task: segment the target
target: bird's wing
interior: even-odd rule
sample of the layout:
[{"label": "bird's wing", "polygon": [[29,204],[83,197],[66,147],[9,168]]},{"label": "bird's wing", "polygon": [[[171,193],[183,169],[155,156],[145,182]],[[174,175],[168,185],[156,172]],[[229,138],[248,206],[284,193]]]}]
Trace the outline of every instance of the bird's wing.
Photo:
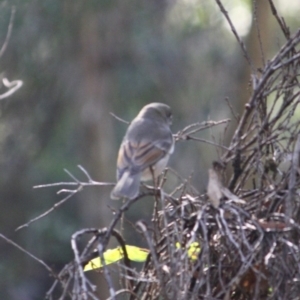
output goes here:
[{"label": "bird's wing", "polygon": [[163,141],[163,143],[160,141],[151,142],[144,140],[135,143],[127,140],[123,142],[120,148],[118,158],[117,166],[118,170],[118,177],[120,178],[125,170],[129,170],[130,174],[135,174],[141,172],[150,166],[155,164],[169,152],[172,146],[172,140],[168,141]]}]

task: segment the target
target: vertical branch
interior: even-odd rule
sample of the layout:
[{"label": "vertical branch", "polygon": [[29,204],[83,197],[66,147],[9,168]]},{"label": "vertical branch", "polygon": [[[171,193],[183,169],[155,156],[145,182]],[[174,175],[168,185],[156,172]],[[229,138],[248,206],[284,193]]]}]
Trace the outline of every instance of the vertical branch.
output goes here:
[{"label": "vertical branch", "polygon": [[215,0],[221,11],[225,17],[234,35],[237,40],[248,63],[251,68],[253,74],[256,74],[256,71],[252,61],[247,51],[246,47],[244,43],[240,38],[230,18],[228,13],[225,9],[221,1],[219,0]]},{"label": "vertical branch", "polygon": [[13,25],[16,9],[14,5],[11,9],[11,14],[10,19],[6,36],[3,44],[0,50],[0,58],[3,55],[8,45],[9,39],[10,39],[13,27]]},{"label": "vertical branch", "polygon": [[296,178],[297,174],[299,171],[299,165],[300,145],[300,135],[299,133],[295,144],[294,152],[293,152],[291,168],[289,179],[288,188],[288,197],[286,198],[285,205],[285,210],[287,217],[292,218],[293,211],[295,207],[295,203],[296,183]]}]

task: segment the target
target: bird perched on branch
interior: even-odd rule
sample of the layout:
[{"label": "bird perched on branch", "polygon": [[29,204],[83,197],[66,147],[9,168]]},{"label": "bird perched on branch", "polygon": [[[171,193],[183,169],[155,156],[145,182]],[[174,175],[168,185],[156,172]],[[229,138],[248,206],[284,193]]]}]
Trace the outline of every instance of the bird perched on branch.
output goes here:
[{"label": "bird perched on branch", "polygon": [[227,203],[234,202],[232,203],[239,204],[245,204],[246,202],[235,195],[225,187],[224,186],[222,180],[222,171],[224,171],[225,167],[225,166],[222,162],[218,161],[214,161],[212,164],[212,168],[208,169],[209,177],[207,188],[207,194],[210,201],[212,205],[216,208],[220,206],[222,197],[223,198],[227,198],[228,199]]},{"label": "bird perched on branch", "polygon": [[172,112],[168,105],[161,103],[152,103],[143,107],[139,113],[129,126],[126,133],[119,150],[117,162],[117,183],[111,193],[111,198],[116,199],[125,198],[132,199],[138,196],[140,181],[146,181],[158,177],[166,166],[170,155],[174,149],[174,141],[170,126],[172,123]]}]

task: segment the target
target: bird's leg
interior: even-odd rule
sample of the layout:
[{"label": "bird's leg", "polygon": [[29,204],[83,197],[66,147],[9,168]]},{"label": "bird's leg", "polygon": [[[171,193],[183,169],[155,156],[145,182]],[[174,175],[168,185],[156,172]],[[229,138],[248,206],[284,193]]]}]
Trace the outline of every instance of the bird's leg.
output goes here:
[{"label": "bird's leg", "polygon": [[158,181],[156,180],[154,171],[153,166],[150,166],[149,168],[152,176],[153,184],[155,191],[158,189]]}]

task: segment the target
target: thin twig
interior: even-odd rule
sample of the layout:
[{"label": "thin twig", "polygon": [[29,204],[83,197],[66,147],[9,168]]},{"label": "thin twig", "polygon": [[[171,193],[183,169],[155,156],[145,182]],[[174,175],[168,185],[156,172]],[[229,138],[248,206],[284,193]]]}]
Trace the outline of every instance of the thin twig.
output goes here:
[{"label": "thin twig", "polygon": [[256,74],[256,70],[249,56],[244,43],[240,38],[230,18],[228,13],[225,9],[221,1],[219,0],[215,0],[221,11],[225,17],[234,35],[237,40],[248,63],[251,68],[253,74]]},{"label": "thin twig", "polygon": [[275,17],[284,35],[287,40],[291,39],[290,38],[290,33],[288,27],[285,25],[284,20],[282,17],[279,17],[277,10],[272,0],[268,0],[273,14]]},{"label": "thin twig", "polygon": [[0,58],[3,55],[8,45],[11,35],[13,27],[14,19],[16,10],[15,6],[12,6],[11,11],[11,13],[8,28],[6,36],[3,44],[0,50]]},{"label": "thin twig", "polygon": [[17,244],[13,241],[2,234],[0,232],[0,237],[8,243],[12,245],[16,248],[24,253],[33,259],[40,264],[54,277],[56,277],[56,275],[54,271],[42,260],[38,258],[34,255],[26,250],[22,247]]},{"label": "thin twig", "polygon": [[289,178],[288,189],[288,197],[287,197],[285,205],[285,209],[287,217],[291,218],[293,213],[293,207],[295,207],[295,203],[296,183],[296,176],[299,171],[300,163],[299,159],[300,153],[300,134],[298,134],[292,159],[291,169]]},{"label": "thin twig", "polygon": [[15,80],[10,82],[7,78],[3,78],[2,81],[4,86],[10,89],[6,92],[0,95],[0,100],[4,99],[10,96],[23,86],[23,81],[21,80]]},{"label": "thin twig", "polygon": [[239,122],[239,118],[236,114],[230,102],[228,97],[226,97],[225,100],[231,112],[231,113],[234,117],[237,123]]},{"label": "thin twig", "polygon": [[225,150],[229,150],[229,148],[223,145],[219,144],[216,143],[211,141],[196,137],[189,136],[185,136],[185,140],[190,140],[197,141],[212,145],[216,147],[221,148]]},{"label": "thin twig", "polygon": [[129,124],[131,123],[121,118],[114,114],[115,113],[110,112],[111,117],[112,116],[119,121],[128,125]]},{"label": "thin twig", "polygon": [[80,185],[78,188],[72,191],[69,192],[71,193],[60,201],[56,203],[49,209],[43,213],[36,217],[32,219],[28,222],[16,228],[15,231],[17,231],[23,228],[27,227],[32,223],[37,221],[46,216],[52,212],[56,209],[63,204],[74,195],[80,191],[82,190],[82,186]]},{"label": "thin twig", "polygon": [[258,12],[257,9],[257,1],[255,0],[252,1],[253,5],[253,12],[255,25],[257,33],[257,37],[259,42],[259,46],[260,52],[262,59],[262,63],[264,67],[265,65],[265,60],[264,53],[263,49],[262,40],[260,29],[258,22],[258,13],[265,13],[263,12]]},{"label": "thin twig", "polygon": [[215,121],[206,121],[199,123],[199,122],[191,124],[187,126],[174,135],[176,138],[180,139],[181,136],[189,135],[194,134],[200,131],[216,126],[220,125],[225,123],[225,124],[231,121],[230,119],[223,119],[225,120]]}]

